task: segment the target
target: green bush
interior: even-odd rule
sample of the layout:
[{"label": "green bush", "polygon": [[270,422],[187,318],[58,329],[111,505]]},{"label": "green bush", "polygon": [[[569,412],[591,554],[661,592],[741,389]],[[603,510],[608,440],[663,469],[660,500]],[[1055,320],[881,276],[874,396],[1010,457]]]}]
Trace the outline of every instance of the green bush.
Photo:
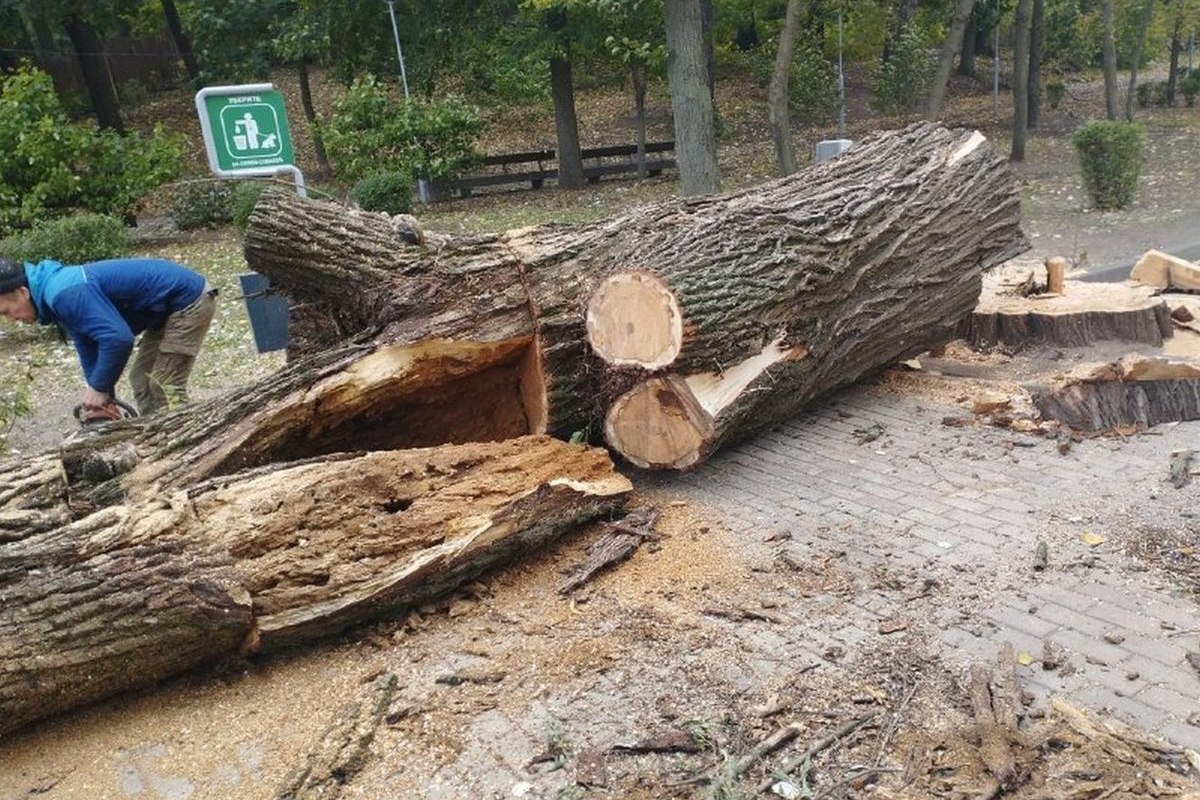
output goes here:
[{"label": "green bush", "polygon": [[1194,106],[1198,95],[1200,95],[1200,69],[1194,69],[1187,72],[1180,84],[1180,90],[1184,97],[1186,105],[1190,107]]},{"label": "green bush", "polygon": [[131,215],[145,194],[178,173],[182,163],[182,137],[169,136],[159,129],[149,138],[134,134],[123,136],[99,129],[91,124],[70,122],[47,74],[24,66],[0,77],[0,235],[30,225],[37,219],[65,214],[80,208],[99,213]]},{"label": "green bush", "polygon": [[373,76],[367,76],[354,82],[347,92],[334,101],[331,116],[318,127],[337,177],[346,181],[356,181],[383,170],[399,172],[426,179],[453,178],[478,162],[478,156],[473,142],[482,130],[482,121],[476,109],[453,97],[434,103],[395,100]]},{"label": "green bush", "polygon": [[797,38],[788,84],[790,106],[801,118],[815,120],[826,118],[838,107],[837,65],[825,55],[820,41],[814,33],[804,31]]},{"label": "green bush", "polygon": [[1144,129],[1134,122],[1093,121],[1087,123],[1074,133],[1072,141],[1079,156],[1085,187],[1092,199],[1094,207],[1104,210],[1125,208],[1134,200],[1143,156]]},{"label": "green bush", "polygon": [[211,227],[231,221],[231,208],[232,188],[227,182],[215,180],[203,180],[189,183],[183,186],[172,202],[172,217],[177,228],[182,231]]},{"label": "green bush", "polygon": [[1049,107],[1053,110],[1057,109],[1066,94],[1066,87],[1064,82],[1058,78],[1054,78],[1047,82],[1045,89]]},{"label": "green bush", "polygon": [[233,185],[229,201],[228,208],[230,219],[240,230],[245,231],[249,217],[266,187],[265,183],[250,181],[239,181]]},{"label": "green bush", "polygon": [[380,211],[390,214],[409,213],[414,182],[406,174],[393,171],[383,171],[359,180],[350,193],[351,198],[361,209],[369,211]]},{"label": "green bush", "polygon": [[906,114],[916,111],[926,95],[937,65],[937,54],[924,33],[910,22],[896,42],[888,62],[880,67],[872,93],[872,106],[881,113],[895,113]]},{"label": "green bush", "polygon": [[122,220],[112,216],[93,214],[81,214],[36,222],[30,229],[21,231],[6,238],[0,246],[4,256],[14,260],[35,263],[44,259],[52,259],[68,264],[77,264],[128,255],[127,229]]}]

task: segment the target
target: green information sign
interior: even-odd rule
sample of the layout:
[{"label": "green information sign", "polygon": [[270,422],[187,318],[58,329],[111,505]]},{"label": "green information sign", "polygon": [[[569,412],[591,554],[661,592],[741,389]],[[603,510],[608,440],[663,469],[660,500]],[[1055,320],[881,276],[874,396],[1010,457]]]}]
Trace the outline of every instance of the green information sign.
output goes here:
[{"label": "green information sign", "polygon": [[282,172],[295,174],[298,189],[303,195],[303,179],[294,163],[294,153],[282,96],[272,84],[250,84],[236,86],[206,87],[196,94],[196,103],[211,168],[216,175],[226,177],[274,175]]}]

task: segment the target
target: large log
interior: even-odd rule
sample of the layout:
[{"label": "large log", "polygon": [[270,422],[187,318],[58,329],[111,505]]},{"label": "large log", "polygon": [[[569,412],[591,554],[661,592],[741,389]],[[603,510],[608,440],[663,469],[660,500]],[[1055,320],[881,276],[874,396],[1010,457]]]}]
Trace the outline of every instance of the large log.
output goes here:
[{"label": "large log", "polygon": [[598,431],[605,417],[608,443],[639,466],[679,468],[694,465],[718,445],[792,414],[814,398],[951,338],[978,298],[982,271],[1024,250],[1016,188],[1006,165],[980,135],[923,124],[873,136],[832,162],[748,191],[717,197],[664,203],[591,225],[534,227],[501,235],[412,245],[392,232],[391,220],[274,194],[264,199],[252,217],[246,241],[247,261],[300,302],[321,307],[346,330],[358,327],[377,329],[376,340],[413,345],[434,335],[462,344],[525,343],[524,355],[513,363],[521,409],[530,431],[566,436],[581,430]]},{"label": "large log", "polygon": [[493,565],[619,507],[632,487],[615,471],[605,451],[542,437],[525,437],[502,442],[328,457],[279,468],[263,468],[130,504],[105,508],[73,523],[25,535],[6,532],[0,542],[0,734],[30,721],[186,670],[223,654],[267,650],[309,640],[446,592]]}]

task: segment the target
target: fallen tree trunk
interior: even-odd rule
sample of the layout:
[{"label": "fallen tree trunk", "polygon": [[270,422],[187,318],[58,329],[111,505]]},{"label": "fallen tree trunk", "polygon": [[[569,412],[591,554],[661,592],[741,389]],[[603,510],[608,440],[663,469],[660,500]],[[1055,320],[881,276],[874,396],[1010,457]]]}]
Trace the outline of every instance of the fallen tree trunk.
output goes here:
[{"label": "fallen tree trunk", "polygon": [[24,536],[7,533],[0,551],[0,734],[33,720],[183,671],[223,654],[274,649],[324,636],[383,613],[443,594],[487,568],[620,506],[631,488],[603,451],[542,437],[525,437],[502,442],[330,457],[276,468],[263,468],[128,505],[105,508],[71,524]]},{"label": "fallen tree trunk", "polygon": [[[742,193],[649,207],[603,223],[580,226],[543,226],[490,237],[436,241],[417,247],[390,233],[390,221],[381,215],[358,215],[274,193],[256,209],[247,234],[246,260],[301,302],[323,304],[329,317],[383,329],[376,339],[413,344],[439,330],[460,342],[495,342],[490,315],[503,306],[507,340],[529,342],[518,389],[529,429],[563,436],[605,425],[609,445],[641,466],[679,468],[694,465],[718,445],[790,415],[814,398],[949,339],[977,300],[982,271],[1024,250],[1015,186],[1005,164],[978,135],[921,124],[872,137],[830,163]],[[520,323],[514,286],[525,291],[526,322]],[[357,284],[324,293],[328,281]]]}]

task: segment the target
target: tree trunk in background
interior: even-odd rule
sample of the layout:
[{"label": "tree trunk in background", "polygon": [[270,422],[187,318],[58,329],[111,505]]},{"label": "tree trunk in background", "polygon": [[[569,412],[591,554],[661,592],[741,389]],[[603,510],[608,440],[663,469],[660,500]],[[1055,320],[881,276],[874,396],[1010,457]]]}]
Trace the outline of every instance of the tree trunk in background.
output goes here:
[{"label": "tree trunk in background", "polygon": [[676,158],[680,176],[681,194],[686,197],[720,192],[720,181],[717,159],[712,98],[708,88],[708,72],[704,59],[702,23],[699,5],[695,0],[664,0],[664,14],[668,52],[668,79],[672,100]]},{"label": "tree trunk in background", "polygon": [[302,108],[314,147],[314,154],[317,160],[319,177],[328,178],[332,173],[331,168],[321,134],[317,124],[318,118],[313,104],[308,61],[306,57],[301,57],[297,64],[298,78]]},{"label": "tree trunk in background", "polygon": [[967,77],[975,77],[975,58],[977,51],[977,34],[974,28],[974,13],[968,22],[968,26],[962,38],[962,43],[957,71],[958,74]]},{"label": "tree trunk in background", "polygon": [[1105,90],[1105,98],[1106,116],[1108,120],[1113,121],[1117,120],[1119,111],[1119,92],[1117,80],[1117,61],[1115,45],[1115,17],[1114,0],[1102,0],[1102,67]]},{"label": "tree trunk in background", "polygon": [[895,44],[903,33],[906,25],[919,4],[919,0],[895,0],[891,29],[888,37],[884,44],[882,55],[882,63],[886,65],[890,60]]},{"label": "tree trunk in background", "polygon": [[161,3],[169,33],[184,63],[190,80],[196,82],[200,76],[200,72],[190,39],[184,31],[176,5],[174,0],[161,0]]},{"label": "tree trunk in background", "polygon": [[1183,16],[1181,12],[1176,15],[1172,34],[1168,77],[1165,95],[1165,100],[1168,107],[1174,107],[1175,99],[1178,83],[1179,69],[1179,60],[1183,45],[1181,35],[1183,20]]},{"label": "tree trunk in background", "polygon": [[639,179],[647,178],[646,153],[646,129],[645,100],[647,89],[647,68],[645,64],[635,60],[631,65],[631,80],[634,92],[635,106],[635,140],[637,151],[638,175]]},{"label": "tree trunk in background", "polygon": [[1155,0],[1145,0],[1140,17],[1138,30],[1134,48],[1131,58],[1130,77],[1126,97],[1125,117],[1127,121],[1133,122],[1135,110],[1137,81],[1140,65],[1148,30],[1152,19]]},{"label": "tree trunk in background", "polygon": [[786,10],[785,23],[779,35],[774,69],[769,87],[769,121],[775,149],[778,174],[784,177],[796,171],[796,163],[793,151],[789,109],[789,92],[788,88],[791,64],[799,25],[801,0],[789,0]]},{"label": "tree trunk in background", "polygon": [[1031,0],[1018,0],[1015,13],[1014,27],[1013,76],[1013,98],[1014,110],[1011,159],[1015,161],[1024,161],[1028,124],[1028,88],[1030,32],[1029,27],[1029,16]]},{"label": "tree trunk in background", "polygon": [[938,63],[927,100],[925,118],[931,121],[937,119],[940,114],[944,100],[950,74],[952,70],[954,57],[961,47],[974,0],[956,0],[950,28],[941,49]]},{"label": "tree trunk in background", "polygon": [[1030,30],[1029,68],[1028,79],[1028,113],[1027,126],[1031,129],[1036,128],[1039,121],[1042,96],[1042,63],[1044,59],[1044,22],[1045,0],[1033,0]]},{"label": "tree trunk in background", "polygon": [[715,49],[713,37],[713,29],[714,9],[713,0],[699,0],[700,4],[702,37],[704,45],[704,56],[709,94],[713,109],[714,117],[718,113],[715,92]]},{"label": "tree trunk in background", "polygon": [[560,188],[577,189],[584,187],[584,179],[573,88],[572,65],[568,58],[560,56],[552,56],[549,61],[556,130],[558,174],[557,183]]},{"label": "tree trunk in background", "polygon": [[119,100],[113,84],[105,55],[103,42],[89,23],[77,15],[72,15],[67,20],[64,27],[76,52],[90,100],[100,126],[124,134]]},{"label": "tree trunk in background", "polygon": [[498,443],[453,445],[429,449],[336,456],[268,467],[185,492],[158,492],[100,511],[62,527],[21,535],[6,529],[0,559],[5,601],[0,606],[0,735],[40,718],[132,688],[144,687],[222,656],[282,648],[324,637],[371,618],[440,596],[494,565],[543,544],[586,521],[618,509],[632,488],[604,451],[541,437],[526,437]]}]

